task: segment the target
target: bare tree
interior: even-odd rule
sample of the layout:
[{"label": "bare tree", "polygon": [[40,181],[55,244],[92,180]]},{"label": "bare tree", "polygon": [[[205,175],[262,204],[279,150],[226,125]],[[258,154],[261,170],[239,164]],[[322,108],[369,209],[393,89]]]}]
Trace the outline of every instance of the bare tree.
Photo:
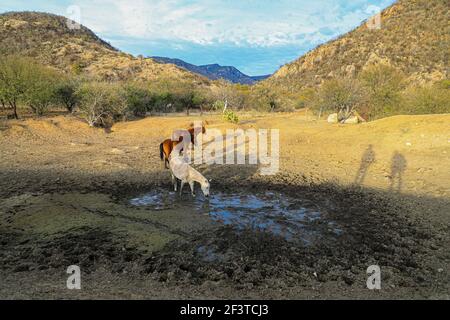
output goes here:
[{"label": "bare tree", "polygon": [[126,102],[122,99],[122,95],[118,91],[119,88],[110,83],[92,82],[94,83],[86,83],[81,86],[78,91],[80,98],[80,106],[79,108],[82,115],[91,127],[104,125],[107,118],[114,117],[116,113],[123,112]]},{"label": "bare tree", "polygon": [[318,91],[315,108],[318,109],[320,115],[325,111],[333,111],[337,113],[339,121],[343,122],[351,116],[357,107],[364,103],[365,99],[365,94],[358,83],[358,82],[352,79],[337,78],[324,82]]},{"label": "bare tree", "polygon": [[245,98],[241,92],[232,84],[226,81],[222,80],[218,82],[218,86],[212,89],[212,94],[214,99],[221,102],[222,113],[225,113],[229,107],[237,109],[242,109],[245,103]]}]

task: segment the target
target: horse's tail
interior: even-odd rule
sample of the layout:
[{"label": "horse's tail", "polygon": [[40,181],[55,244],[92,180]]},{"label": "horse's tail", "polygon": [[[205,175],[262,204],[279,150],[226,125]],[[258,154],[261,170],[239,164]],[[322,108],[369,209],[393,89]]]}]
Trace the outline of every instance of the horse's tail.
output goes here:
[{"label": "horse's tail", "polygon": [[161,143],[160,146],[160,157],[163,162],[164,159],[164,150],[163,143]]}]

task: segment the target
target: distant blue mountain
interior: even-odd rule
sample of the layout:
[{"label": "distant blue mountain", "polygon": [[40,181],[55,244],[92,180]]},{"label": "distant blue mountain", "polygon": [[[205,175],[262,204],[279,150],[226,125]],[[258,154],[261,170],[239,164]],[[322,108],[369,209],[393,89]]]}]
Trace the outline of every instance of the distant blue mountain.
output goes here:
[{"label": "distant blue mountain", "polygon": [[159,57],[155,56],[151,58],[157,62],[161,63],[165,63],[174,64],[189,71],[202,75],[212,80],[224,79],[233,83],[248,84],[253,84],[257,82],[266,79],[271,75],[255,76],[249,76],[241,72],[236,68],[232,66],[222,66],[218,64],[214,64],[204,65],[199,66],[188,63],[180,59],[176,59],[164,57]]}]

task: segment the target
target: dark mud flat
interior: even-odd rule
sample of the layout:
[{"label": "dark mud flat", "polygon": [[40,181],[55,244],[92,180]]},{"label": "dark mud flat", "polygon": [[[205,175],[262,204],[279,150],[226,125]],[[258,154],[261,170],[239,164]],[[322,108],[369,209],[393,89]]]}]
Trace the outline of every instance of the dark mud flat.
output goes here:
[{"label": "dark mud flat", "polygon": [[[0,244],[0,297],[51,298],[285,298],[387,297],[402,298],[448,298],[449,287],[448,278],[449,255],[444,244],[448,239],[448,224],[437,225],[410,213],[411,206],[383,195],[358,189],[342,189],[331,186],[290,187],[277,184],[262,186],[242,190],[236,193],[231,186],[215,192],[208,202],[199,195],[195,200],[185,193],[181,199],[165,187],[156,187],[148,192],[135,190],[118,194],[84,192],[76,193],[30,193],[3,199]],[[72,264],[80,265],[85,282],[84,289],[75,293],[65,288],[66,268]],[[382,272],[382,291],[374,292],[366,288],[367,266],[380,265]]]},{"label": "dark mud flat", "polygon": [[337,227],[335,222],[322,219],[326,215],[325,208],[320,208],[309,200],[290,197],[278,192],[228,193],[218,192],[205,199],[201,193],[193,197],[187,194],[180,195],[174,192],[169,192],[165,189],[157,189],[129,200],[129,204],[153,210],[165,210],[170,209],[178,211],[182,215],[192,214],[197,215],[205,215],[218,224],[229,226],[237,232],[245,230],[252,230],[256,232],[268,233],[276,237],[281,237],[290,242],[301,243],[308,245],[315,241],[320,241],[321,237],[328,233],[341,234],[342,230]]},{"label": "dark mud flat", "polygon": [[[401,206],[355,192],[360,201],[368,201],[362,206],[340,207],[352,198],[349,194],[342,203],[334,203],[330,208],[320,207],[309,201],[299,200],[272,192],[261,195],[240,196],[220,194],[211,200],[208,206],[210,218],[223,224],[215,230],[201,233],[170,243],[162,250],[145,261],[148,271],[159,277],[160,281],[200,284],[206,281],[235,283],[238,288],[268,287],[277,288],[301,286],[313,286],[318,283],[333,282],[363,288],[367,280],[366,268],[371,265],[381,265],[383,272],[383,285],[388,288],[406,287],[413,291],[442,286],[444,293],[448,286],[442,269],[432,264],[447,265],[447,261],[430,259],[429,250],[435,250],[443,235],[435,234],[425,227],[417,225],[396,213],[402,210]],[[154,195],[147,198],[154,205],[161,206],[161,201]],[[310,209],[300,206],[308,204]]]}]

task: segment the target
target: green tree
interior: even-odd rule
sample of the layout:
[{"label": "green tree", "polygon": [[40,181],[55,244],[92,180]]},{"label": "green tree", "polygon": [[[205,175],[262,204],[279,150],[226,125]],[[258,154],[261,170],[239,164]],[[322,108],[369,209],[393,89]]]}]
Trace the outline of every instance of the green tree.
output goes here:
[{"label": "green tree", "polygon": [[194,92],[189,89],[186,91],[181,93],[179,97],[179,101],[184,107],[186,111],[186,114],[188,115],[190,114],[190,110],[194,107],[195,104],[194,103],[195,96]]},{"label": "green tree", "polygon": [[368,110],[368,115],[370,119],[375,119],[375,118],[394,113],[395,107],[399,105],[400,99],[400,93],[404,86],[405,78],[403,74],[400,71],[393,67],[385,64],[380,63],[368,67],[360,73],[359,78],[362,84],[369,94],[369,101],[370,107]]},{"label": "green tree", "polygon": [[29,59],[23,58],[16,56],[0,56],[0,98],[3,104],[9,106],[13,113],[14,118],[18,119],[17,107],[20,101],[23,99],[26,92],[26,84],[29,70],[33,67],[34,63]]},{"label": "green tree", "polygon": [[55,101],[56,97],[55,92],[56,94],[57,83],[59,82],[60,74],[54,70],[44,66],[38,65],[34,65],[29,69],[26,81],[26,88],[23,100],[33,111],[36,115],[41,116]]},{"label": "green tree", "polygon": [[175,104],[175,100],[176,100],[173,93],[169,91],[163,91],[153,93],[153,96],[152,103],[150,111],[154,111],[169,112],[174,111],[177,107]]},{"label": "green tree", "polygon": [[128,83],[124,88],[124,93],[128,111],[132,114],[137,117],[142,117],[146,115],[147,111],[151,111],[154,100],[153,96],[150,91],[140,84],[132,83]]},{"label": "green tree", "polygon": [[6,109],[6,102],[3,98],[1,94],[1,91],[0,93],[0,105],[2,109]]},{"label": "green tree", "polygon": [[188,83],[184,84],[179,86],[178,90],[176,92],[177,102],[180,103],[185,110],[187,115],[189,115],[191,109],[198,109],[202,110],[205,98],[201,91],[192,84]]},{"label": "green tree", "polygon": [[79,97],[77,94],[78,87],[80,86],[80,82],[77,80],[69,77],[63,79],[56,85],[55,92],[55,102],[63,105],[68,111],[70,113],[74,112],[75,109],[79,103]]}]

